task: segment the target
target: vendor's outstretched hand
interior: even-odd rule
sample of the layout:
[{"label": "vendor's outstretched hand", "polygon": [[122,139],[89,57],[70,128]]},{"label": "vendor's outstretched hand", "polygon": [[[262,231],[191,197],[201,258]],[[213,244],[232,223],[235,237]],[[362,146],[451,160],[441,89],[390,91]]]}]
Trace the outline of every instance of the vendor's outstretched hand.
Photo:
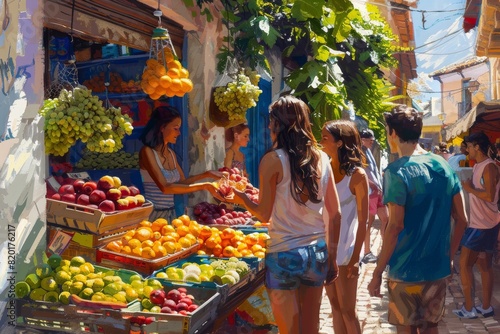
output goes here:
[{"label": "vendor's outstretched hand", "polygon": [[225,201],[230,203],[242,205],[245,203],[244,198],[247,197],[245,192],[240,191],[234,188],[233,189],[232,194],[234,195],[230,198],[226,198],[226,200]]},{"label": "vendor's outstretched hand", "polygon": [[206,184],[205,182],[205,190],[209,191],[214,198],[220,201],[225,201],[224,197],[219,193],[218,189],[215,184],[211,182],[207,182]]}]

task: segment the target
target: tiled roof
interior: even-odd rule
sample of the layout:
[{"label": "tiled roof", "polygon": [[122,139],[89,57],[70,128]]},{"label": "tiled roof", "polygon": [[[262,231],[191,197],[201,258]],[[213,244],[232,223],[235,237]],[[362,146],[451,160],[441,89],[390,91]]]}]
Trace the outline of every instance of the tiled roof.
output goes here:
[{"label": "tiled roof", "polygon": [[486,62],[488,59],[488,57],[481,57],[473,56],[471,57],[466,59],[460,62],[455,63],[433,72],[429,74],[429,77],[433,77],[451,73],[480,64]]}]

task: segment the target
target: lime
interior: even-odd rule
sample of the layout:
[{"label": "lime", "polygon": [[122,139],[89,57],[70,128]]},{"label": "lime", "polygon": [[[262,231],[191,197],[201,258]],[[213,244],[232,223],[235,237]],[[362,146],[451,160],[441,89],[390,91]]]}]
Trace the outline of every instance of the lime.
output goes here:
[{"label": "lime", "polygon": [[91,298],[94,293],[95,292],[91,289],[93,288],[85,288],[78,294],[82,299],[91,300]]},{"label": "lime", "polygon": [[70,295],[69,291],[64,291],[59,294],[59,300],[61,303],[66,305],[69,304],[70,300],[71,293]]},{"label": "lime", "polygon": [[43,300],[48,302],[52,302],[54,303],[59,301],[59,293],[55,291],[49,291],[43,296]]},{"label": "lime", "polygon": [[142,280],[142,277],[140,275],[136,274],[135,274],[131,276],[130,275],[129,281],[132,282],[136,280]]},{"label": "lime", "polygon": [[161,307],[156,305],[152,307],[151,307],[149,311],[149,312],[156,313],[160,313],[161,311]]},{"label": "lime", "polygon": [[53,277],[49,276],[42,279],[40,284],[42,288],[46,290],[47,291],[54,291],[58,288],[58,284],[57,283]]},{"label": "lime", "polygon": [[126,292],[125,291],[121,291],[117,293],[112,296],[119,302],[123,303],[127,303],[126,294]]},{"label": "lime", "polygon": [[155,277],[160,278],[168,278],[168,277],[167,273],[163,272],[158,272]]},{"label": "lime", "polygon": [[84,284],[82,282],[76,281],[71,284],[69,291],[72,294],[77,294],[77,295],[83,290]]},{"label": "lime", "polygon": [[148,279],[147,281],[147,285],[154,288],[155,289],[162,289],[163,287],[162,283],[159,281],[155,279]]},{"label": "lime", "polygon": [[50,275],[52,271],[52,269],[49,265],[44,263],[45,264],[40,264],[36,266],[35,272],[38,277],[42,279]]},{"label": "lime", "polygon": [[126,296],[126,301],[129,302],[130,302],[138,298],[139,297],[137,291],[131,287],[130,287],[125,290]]},{"label": "lime", "polygon": [[35,301],[42,301],[44,297],[44,296],[47,292],[47,291],[41,288],[37,288],[31,291],[29,296],[30,298],[31,299]]},{"label": "lime", "polygon": [[70,265],[72,266],[79,267],[84,264],[85,264],[86,260],[81,256],[74,256],[70,261]]},{"label": "lime", "polygon": [[97,292],[93,294],[91,298],[92,301],[104,301],[106,297],[103,292]]},{"label": "lime", "polygon": [[62,259],[62,257],[58,254],[52,254],[48,259],[48,263],[52,269],[55,269],[60,266]]},{"label": "lime", "polygon": [[119,284],[115,283],[111,283],[107,285],[106,285],[103,290],[104,294],[111,296],[112,296],[121,291],[121,287]]},{"label": "lime", "polygon": [[71,280],[71,275],[68,273],[64,271],[59,271],[55,274],[54,278],[57,283],[57,284],[61,285],[65,283],[64,282]]},{"label": "lime", "polygon": [[151,309],[151,307],[155,306],[150,300],[149,298],[144,298],[141,300],[141,304],[144,310],[145,309],[149,309],[147,310]]},{"label": "lime", "polygon": [[31,290],[35,289],[40,287],[40,281],[41,281],[37,275],[35,274],[30,274],[25,278],[25,282],[30,286]]},{"label": "lime", "polygon": [[100,278],[95,278],[94,280],[93,278],[93,283],[92,288],[94,292],[99,292],[103,290],[104,286],[104,281]]},{"label": "lime", "polygon": [[151,292],[155,290],[156,289],[150,286],[146,286],[143,288],[143,292],[144,296],[145,296],[149,297],[151,293]]},{"label": "lime", "polygon": [[70,280],[67,280],[69,281],[64,282],[61,287],[62,291],[68,291],[69,293],[72,283],[74,283]]},{"label": "lime", "polygon": [[27,282],[23,281],[20,281],[16,283],[15,288],[15,294],[17,298],[23,298],[29,295],[31,290],[30,286]]},{"label": "lime", "polygon": [[73,276],[73,280],[74,282],[76,281],[81,282],[85,284],[87,280],[87,277],[83,274],[78,274]]}]

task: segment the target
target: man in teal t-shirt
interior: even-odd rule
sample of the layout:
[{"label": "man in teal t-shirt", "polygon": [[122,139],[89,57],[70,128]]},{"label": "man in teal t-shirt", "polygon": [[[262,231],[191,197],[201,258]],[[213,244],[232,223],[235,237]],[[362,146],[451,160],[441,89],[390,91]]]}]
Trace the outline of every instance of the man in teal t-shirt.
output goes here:
[{"label": "man in teal t-shirt", "polygon": [[[400,104],[385,116],[388,142],[392,153],[398,153],[399,158],[388,166],[384,173],[384,202],[389,208],[389,221],[383,239],[383,244],[372,280],[368,287],[371,296],[379,296],[383,271],[388,263],[389,322],[397,327],[398,332],[417,332],[424,330],[428,333],[438,333],[437,325],[444,315],[444,306],[446,290],[446,279],[450,274],[452,255],[456,253],[467,222],[460,182],[457,176],[442,157],[422,150],[418,144],[422,126],[422,116],[412,108]],[[452,215],[455,222],[454,230],[451,222]]]}]

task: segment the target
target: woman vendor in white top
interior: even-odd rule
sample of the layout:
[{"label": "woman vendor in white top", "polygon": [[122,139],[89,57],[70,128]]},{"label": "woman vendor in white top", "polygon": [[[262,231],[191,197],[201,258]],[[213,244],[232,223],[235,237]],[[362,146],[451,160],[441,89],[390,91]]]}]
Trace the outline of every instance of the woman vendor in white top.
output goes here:
[{"label": "woman vendor in white top", "polygon": [[359,271],[360,254],[363,254],[363,246],[367,229],[369,210],[368,177],[365,171],[366,159],[362,149],[361,139],[354,123],[346,120],[337,120],[325,123],[322,131],[320,143],[323,147],[323,151],[331,157],[331,164],[339,197],[342,213],[340,236],[337,253],[337,261],[339,268],[339,278],[331,285],[325,287],[332,309],[334,332],[341,334],[362,333],[356,311],[356,299]]},{"label": "woman vendor in white top", "polygon": [[245,193],[235,190],[234,202],[242,205],[262,222],[270,222],[269,231],[270,238],[266,248],[266,276],[265,283],[269,296],[274,316],[280,333],[319,333],[319,314],[324,283],[332,283],[337,274],[336,249],[340,228],[340,207],[328,156],[321,151],[312,133],[310,119],[310,110],[304,102],[292,96],[282,96],[270,105],[270,121],[269,126],[273,147],[262,158],[259,168],[259,178],[260,182],[259,203],[252,202]]},{"label": "woman vendor in white top", "polygon": [[177,139],[181,135],[180,129],[182,121],[180,113],[174,108],[169,106],[160,106],[154,110],[140,137],[144,145],[139,152],[139,166],[146,198],[154,204],[154,210],[149,219],[153,221],[159,217],[166,218],[169,222],[175,217],[174,206],[174,195],[190,193],[201,190],[206,190],[219,199],[216,189],[211,182],[197,182],[205,178],[219,179],[223,174],[216,171],[209,171],[186,178],[177,160],[173,150],[169,148],[167,144],[175,144]]}]

